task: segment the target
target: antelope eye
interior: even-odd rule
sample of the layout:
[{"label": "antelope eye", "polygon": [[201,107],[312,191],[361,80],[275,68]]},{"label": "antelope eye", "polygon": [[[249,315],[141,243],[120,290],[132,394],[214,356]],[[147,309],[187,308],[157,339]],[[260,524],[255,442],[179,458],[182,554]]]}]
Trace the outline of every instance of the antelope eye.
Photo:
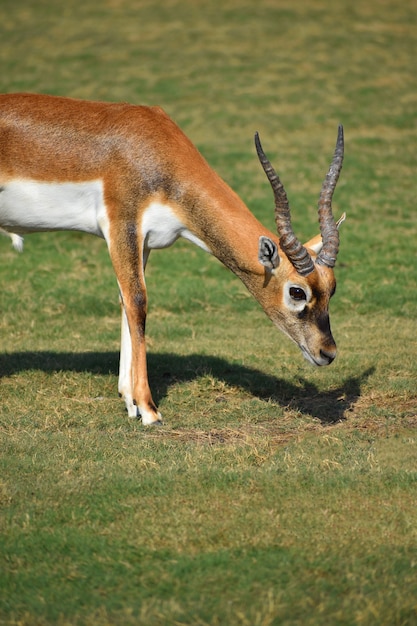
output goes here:
[{"label": "antelope eye", "polygon": [[298,287],[290,287],[289,292],[290,295],[293,300],[300,301],[307,300],[307,297],[305,292],[302,288]]}]

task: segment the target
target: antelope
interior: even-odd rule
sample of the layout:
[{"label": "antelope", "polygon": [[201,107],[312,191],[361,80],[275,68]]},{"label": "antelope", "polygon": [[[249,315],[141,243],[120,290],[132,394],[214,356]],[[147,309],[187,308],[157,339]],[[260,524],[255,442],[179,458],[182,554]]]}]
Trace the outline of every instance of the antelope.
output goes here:
[{"label": "antelope", "polygon": [[339,248],[338,228],[345,215],[336,223],[332,211],[332,198],[342,165],[344,148],[343,127],[339,126],[335,153],[321,190],[318,209],[320,233],[302,246],[292,230],[289,203],[283,185],[263,150],[257,132],[254,138],[258,157],[272,188],[275,204],[276,235],[262,225],[233,190],[214,172],[188,138],[161,108],[117,103],[94,102],[54,96],[20,93],[0,95],[0,230],[11,237],[15,248],[22,249],[22,235],[33,232],[69,230],[85,232],[103,238],[106,242],[118,283],[122,313],[120,363],[118,392],[124,399],[129,417],[141,418],[143,425],[161,424],[161,416],[152,398],[147,373],[145,334],[147,303],[145,268],[151,250],[171,246],[180,236],[190,241],[215,257],[240,278],[274,324],[299,346],[305,358],[316,366],[329,365],[336,357],[336,345],[331,332],[328,307],[335,290],[334,268]]}]

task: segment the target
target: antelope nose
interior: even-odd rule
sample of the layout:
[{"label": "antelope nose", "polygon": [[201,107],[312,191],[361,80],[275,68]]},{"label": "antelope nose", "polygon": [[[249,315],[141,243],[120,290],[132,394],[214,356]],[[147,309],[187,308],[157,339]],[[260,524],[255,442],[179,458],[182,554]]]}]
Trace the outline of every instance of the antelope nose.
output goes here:
[{"label": "antelope nose", "polygon": [[335,350],[329,351],[320,350],[320,355],[323,359],[327,360],[327,364],[331,364],[333,360],[334,360],[336,356],[336,352]]}]

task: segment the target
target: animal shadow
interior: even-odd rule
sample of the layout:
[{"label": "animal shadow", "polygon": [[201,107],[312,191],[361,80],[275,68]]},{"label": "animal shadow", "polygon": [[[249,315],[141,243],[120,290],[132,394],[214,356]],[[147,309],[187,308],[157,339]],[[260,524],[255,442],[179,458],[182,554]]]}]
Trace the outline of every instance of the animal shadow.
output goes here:
[{"label": "animal shadow", "polygon": [[[342,420],[361,395],[361,387],[374,371],[373,367],[366,370],[357,376],[346,379],[335,389],[323,392],[313,383],[301,378],[298,385],[247,366],[229,362],[221,358],[197,354],[183,356],[170,353],[150,353],[148,357],[151,387],[156,401],[160,402],[167,394],[169,388],[177,383],[189,382],[208,374],[230,386],[239,387],[255,397],[265,400],[270,400],[284,407],[288,407],[317,418],[324,423],[332,423]],[[41,351],[37,352],[17,352],[0,355],[0,379],[27,370],[37,370],[45,372],[71,371],[76,372],[88,372],[101,375],[118,375],[119,354],[115,352],[90,352],[72,353]]]}]

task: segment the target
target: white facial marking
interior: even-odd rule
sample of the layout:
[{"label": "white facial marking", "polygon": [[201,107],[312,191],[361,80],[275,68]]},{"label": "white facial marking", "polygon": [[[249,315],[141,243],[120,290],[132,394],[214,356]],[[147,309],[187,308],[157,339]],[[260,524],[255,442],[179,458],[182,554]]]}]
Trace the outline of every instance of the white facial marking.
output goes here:
[{"label": "white facial marking", "polygon": [[153,249],[164,248],[173,244],[179,237],[183,237],[209,253],[211,252],[204,242],[198,238],[195,234],[188,230],[175,214],[174,210],[168,205],[157,202],[152,202],[146,209],[142,218],[142,233],[146,247]]},{"label": "white facial marking", "polygon": [[32,232],[64,230],[73,230],[85,232],[103,237],[107,219],[103,196],[103,186],[100,180],[77,183],[48,183],[29,180],[15,180],[5,184],[0,192],[0,226],[10,232],[22,234]]}]

